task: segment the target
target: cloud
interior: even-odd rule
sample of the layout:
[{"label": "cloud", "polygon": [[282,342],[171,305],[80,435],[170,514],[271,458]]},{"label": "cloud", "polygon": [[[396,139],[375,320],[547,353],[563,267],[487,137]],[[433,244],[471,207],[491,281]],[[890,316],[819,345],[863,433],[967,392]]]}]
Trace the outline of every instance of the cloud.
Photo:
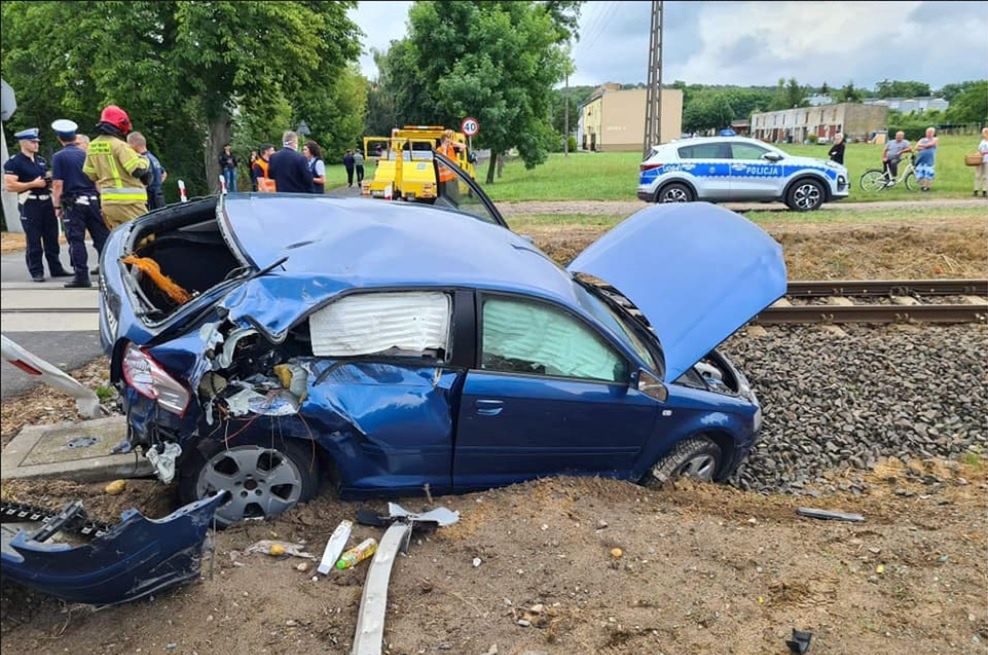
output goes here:
[{"label": "cloud", "polygon": [[[858,86],[871,87],[881,79],[910,79],[928,82],[935,88],[951,82],[988,78],[988,2],[908,1],[888,2],[665,2],[663,20],[663,80],[710,84],[774,85],[778,79],[794,77],[804,84],[840,86],[851,80]],[[651,2],[606,0],[585,3],[580,22],[580,39],[573,48],[576,70],[569,83],[595,85],[610,81],[632,83],[646,81]],[[361,2],[351,15],[365,33],[361,70],[369,77],[377,76],[369,48],[386,49],[391,40],[404,36],[410,2]]]}]

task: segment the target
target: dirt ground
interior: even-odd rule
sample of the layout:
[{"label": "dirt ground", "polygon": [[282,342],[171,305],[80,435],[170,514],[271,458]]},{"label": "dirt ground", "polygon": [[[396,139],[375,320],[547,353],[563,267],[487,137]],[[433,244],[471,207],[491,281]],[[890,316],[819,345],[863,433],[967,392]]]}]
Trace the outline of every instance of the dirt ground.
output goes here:
[{"label": "dirt ground", "polygon": [[[761,225],[782,245],[790,279],[909,279],[985,277],[988,273],[988,222],[968,219],[925,219],[874,223],[848,224],[769,222]],[[537,245],[559,263],[566,264],[609,228],[598,226],[524,223],[516,229],[533,237]]]},{"label": "dirt ground", "polygon": [[[392,575],[385,633],[386,653],[529,654],[731,653],[736,655],[786,653],[784,642],[793,627],[814,632],[814,653],[981,653],[988,636],[984,468],[905,464],[892,460],[866,477],[864,495],[830,495],[808,500],[746,493],[722,486],[684,484],[658,491],[615,481],[572,478],[540,481],[488,492],[433,500],[461,512],[459,524],[414,538],[407,556],[398,558]],[[6,586],[3,591],[2,622],[4,653],[349,653],[367,564],[315,581],[294,567],[302,560],[243,554],[249,545],[266,537],[305,542],[315,554],[341,518],[353,518],[358,508],[384,509],[384,502],[343,503],[326,494],[275,522],[238,527],[219,534],[214,564],[205,563],[203,581],[150,600],[95,612]],[[125,495],[108,499],[96,485],[63,485],[57,494],[84,497],[97,515],[159,496],[152,481],[131,482]],[[799,504],[858,512],[868,519],[860,524],[820,522],[795,516]],[[380,528],[356,527],[353,540],[382,535]],[[424,498],[403,500],[410,510],[429,506]],[[18,489],[7,484],[6,495],[17,497]]]},{"label": "dirt ground", "polygon": [[[392,575],[385,633],[386,653],[483,655],[691,653],[782,654],[792,627],[814,632],[812,653],[929,655],[984,652],[988,636],[988,486],[983,458],[964,463],[885,461],[868,474],[833,471],[830,478],[842,492],[803,497],[749,493],[724,486],[682,483],[659,491],[610,480],[563,478],[462,496],[400,500],[410,510],[444,505],[461,512],[459,524],[414,538],[407,556],[398,558]],[[135,604],[99,611],[73,606],[5,584],[0,599],[0,632],[4,653],[197,653],[348,654],[368,564],[315,581],[294,567],[302,560],[243,554],[248,546],[261,538],[303,541],[317,556],[334,526],[363,507],[384,511],[384,501],[341,502],[329,491],[273,523],[243,525],[216,535],[216,558],[203,564],[203,581]],[[783,243],[792,278],[983,277],[988,269],[987,226],[971,220],[860,225],[768,224],[769,231]],[[119,496],[105,496],[101,484],[3,482],[2,496],[56,507],[70,499],[83,498],[91,515],[112,522],[129,506],[159,518],[175,507],[175,491],[151,480],[136,480]],[[71,399],[44,387],[15,403],[2,403],[3,443],[26,423],[50,423],[76,418]],[[567,261],[600,231],[600,227],[555,226],[525,230],[558,261]],[[822,522],[796,517],[795,507],[805,505],[863,513],[867,520],[859,524]],[[105,359],[77,373],[90,387],[105,384]],[[383,531],[358,525],[350,544]]]}]

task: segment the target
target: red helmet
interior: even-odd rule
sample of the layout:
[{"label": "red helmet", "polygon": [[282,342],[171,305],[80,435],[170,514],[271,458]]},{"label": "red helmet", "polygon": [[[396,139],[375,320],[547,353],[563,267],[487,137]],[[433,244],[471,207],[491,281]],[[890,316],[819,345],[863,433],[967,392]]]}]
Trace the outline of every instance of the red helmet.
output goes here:
[{"label": "red helmet", "polygon": [[130,132],[132,127],[128,114],[122,109],[115,105],[110,105],[103,109],[100,118],[100,122],[104,122],[114,126],[125,134]]}]

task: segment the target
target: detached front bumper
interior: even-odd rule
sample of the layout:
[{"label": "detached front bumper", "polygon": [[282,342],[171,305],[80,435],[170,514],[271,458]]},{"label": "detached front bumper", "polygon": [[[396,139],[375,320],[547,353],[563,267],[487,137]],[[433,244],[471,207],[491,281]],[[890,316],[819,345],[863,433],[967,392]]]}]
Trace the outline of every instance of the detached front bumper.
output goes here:
[{"label": "detached front bumper", "polygon": [[74,547],[64,543],[46,543],[44,539],[37,541],[23,530],[4,545],[0,560],[3,577],[66,601],[105,606],[133,601],[170,587],[194,580],[199,576],[202,548],[216,509],[227,500],[227,492],[220,493],[187,505],[160,520],[148,519],[136,509],[125,510],[118,525],[105,534],[84,545]]}]

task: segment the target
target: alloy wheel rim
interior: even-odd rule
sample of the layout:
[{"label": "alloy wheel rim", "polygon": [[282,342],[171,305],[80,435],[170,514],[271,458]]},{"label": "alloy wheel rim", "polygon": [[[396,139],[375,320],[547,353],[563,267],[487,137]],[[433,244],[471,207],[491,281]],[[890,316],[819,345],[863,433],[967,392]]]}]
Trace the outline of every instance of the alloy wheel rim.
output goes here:
[{"label": "alloy wheel rim", "polygon": [[677,474],[682,477],[686,477],[703,481],[712,481],[714,476],[716,462],[713,456],[706,454],[701,454],[693,457],[682,464],[678,469]]},{"label": "alloy wheel rim", "polygon": [[238,446],[220,452],[210,458],[199,473],[196,490],[199,498],[226,489],[231,495],[231,499],[217,510],[218,518],[233,523],[248,519],[267,518],[281,513],[295,505],[301,496],[302,478],[300,471],[293,461],[283,453],[275,449],[252,446]]},{"label": "alloy wheel rim", "polygon": [[796,204],[801,208],[806,209],[813,208],[819,203],[820,197],[820,191],[815,185],[809,184],[805,184],[799,186],[796,190],[794,196]]},{"label": "alloy wheel rim", "polygon": [[682,189],[678,188],[667,189],[663,194],[663,202],[685,202],[688,200],[686,192]]}]

